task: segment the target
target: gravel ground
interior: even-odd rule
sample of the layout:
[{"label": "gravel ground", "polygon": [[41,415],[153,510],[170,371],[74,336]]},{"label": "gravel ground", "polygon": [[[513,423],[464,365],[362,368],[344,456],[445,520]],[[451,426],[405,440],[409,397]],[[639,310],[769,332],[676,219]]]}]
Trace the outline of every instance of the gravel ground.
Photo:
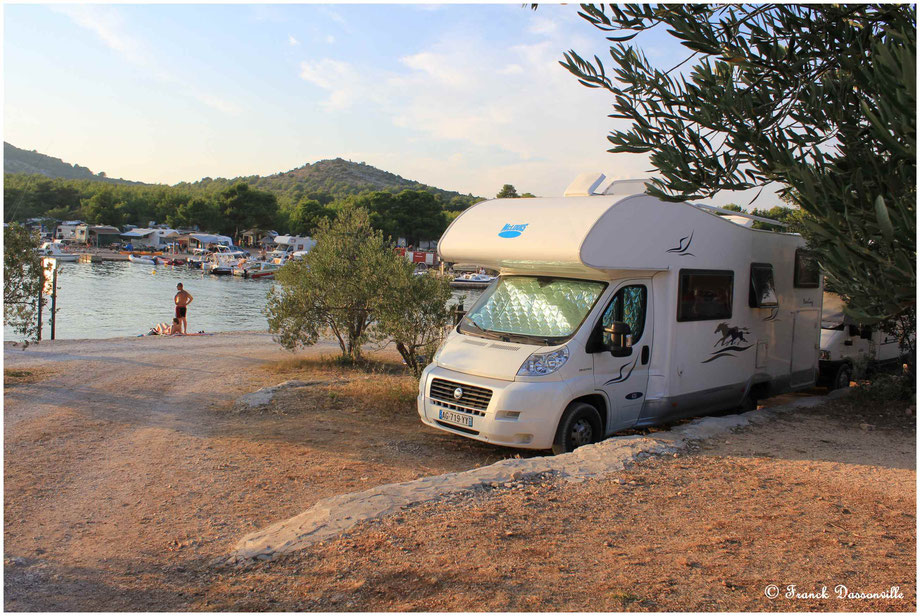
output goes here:
[{"label": "gravel ground", "polygon": [[[478,490],[406,509],[402,514],[360,525],[346,535],[273,562],[231,568],[214,565],[245,533],[301,512],[321,498],[373,485],[487,464],[515,453],[424,429],[415,418],[405,378],[386,373],[364,376],[310,359],[336,350],[324,344],[293,360],[261,333],[201,337],[58,341],[27,349],[5,348],[5,609],[10,610],[432,610],[754,610],[912,611],[916,604],[915,429],[902,404],[874,409],[843,400],[707,442],[678,457],[647,458],[615,476],[573,484],[546,477],[492,490]],[[241,394],[292,378],[314,381],[314,386],[284,391],[267,407],[245,412],[232,404]],[[812,593],[828,585],[829,599],[768,599],[763,591],[770,584]],[[898,585],[904,599],[835,599],[834,587],[842,583],[852,592],[876,593]],[[368,399],[383,400],[381,408],[368,408]]]}]

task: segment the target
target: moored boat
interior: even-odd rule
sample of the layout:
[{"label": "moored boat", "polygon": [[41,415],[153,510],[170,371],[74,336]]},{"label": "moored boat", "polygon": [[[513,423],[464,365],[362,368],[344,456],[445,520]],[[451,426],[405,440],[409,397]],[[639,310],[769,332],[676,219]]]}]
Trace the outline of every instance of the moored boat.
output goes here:
[{"label": "moored boat", "polygon": [[234,275],[246,278],[272,278],[280,266],[272,262],[264,261],[249,261],[240,264],[232,270]]},{"label": "moored boat", "polygon": [[455,277],[450,283],[451,287],[458,288],[486,288],[496,277],[485,274],[478,274],[468,273]]},{"label": "moored boat", "polygon": [[128,254],[128,260],[133,263],[143,264],[148,265],[156,265],[156,261],[155,257],[135,254]]},{"label": "moored boat", "polygon": [[78,254],[68,253],[63,251],[61,244],[52,242],[46,242],[36,251],[42,256],[48,258],[53,258],[61,262],[76,262],[78,259]]}]

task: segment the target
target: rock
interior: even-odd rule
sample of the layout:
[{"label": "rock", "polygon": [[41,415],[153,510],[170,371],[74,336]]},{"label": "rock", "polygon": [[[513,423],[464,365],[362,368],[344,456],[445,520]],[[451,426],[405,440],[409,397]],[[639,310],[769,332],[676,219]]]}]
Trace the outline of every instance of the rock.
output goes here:
[{"label": "rock", "polygon": [[866,423],[862,423],[859,425],[860,429],[861,429],[865,431],[869,431],[873,428],[871,424]]},{"label": "rock", "polygon": [[913,416],[915,413],[915,406],[912,405],[907,407],[906,411],[906,415],[909,416]]}]

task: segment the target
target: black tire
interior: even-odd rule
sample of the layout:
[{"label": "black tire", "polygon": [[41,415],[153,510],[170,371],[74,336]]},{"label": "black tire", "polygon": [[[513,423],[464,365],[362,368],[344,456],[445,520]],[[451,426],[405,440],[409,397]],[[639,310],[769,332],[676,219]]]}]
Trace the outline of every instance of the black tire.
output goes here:
[{"label": "black tire", "polygon": [[586,403],[573,403],[564,413],[560,421],[552,449],[554,454],[568,453],[580,446],[596,442],[602,437],[600,415],[595,407]]},{"label": "black tire", "polygon": [[747,393],[738,408],[738,413],[744,413],[756,410],[758,405],[758,401],[756,396],[751,392]]},{"label": "black tire", "polygon": [[840,365],[828,387],[829,390],[844,389],[849,388],[852,375],[852,368],[847,364],[845,363]]}]

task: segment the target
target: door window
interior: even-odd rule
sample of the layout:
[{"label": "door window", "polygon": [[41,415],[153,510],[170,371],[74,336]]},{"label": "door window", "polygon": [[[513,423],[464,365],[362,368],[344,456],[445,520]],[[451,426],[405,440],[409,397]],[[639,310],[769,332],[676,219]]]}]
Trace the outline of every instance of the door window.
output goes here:
[{"label": "door window", "polygon": [[803,249],[797,249],[795,253],[794,276],[794,287],[799,288],[816,288],[820,286],[820,270],[818,264],[813,255]]},{"label": "door window", "polygon": [[[643,333],[646,316],[647,298],[647,288],[643,285],[630,285],[619,290],[612,299],[602,318],[602,328],[610,328],[614,322],[625,322],[630,328],[629,344],[639,341]],[[610,334],[603,332],[603,343],[608,346],[611,342]]]}]

